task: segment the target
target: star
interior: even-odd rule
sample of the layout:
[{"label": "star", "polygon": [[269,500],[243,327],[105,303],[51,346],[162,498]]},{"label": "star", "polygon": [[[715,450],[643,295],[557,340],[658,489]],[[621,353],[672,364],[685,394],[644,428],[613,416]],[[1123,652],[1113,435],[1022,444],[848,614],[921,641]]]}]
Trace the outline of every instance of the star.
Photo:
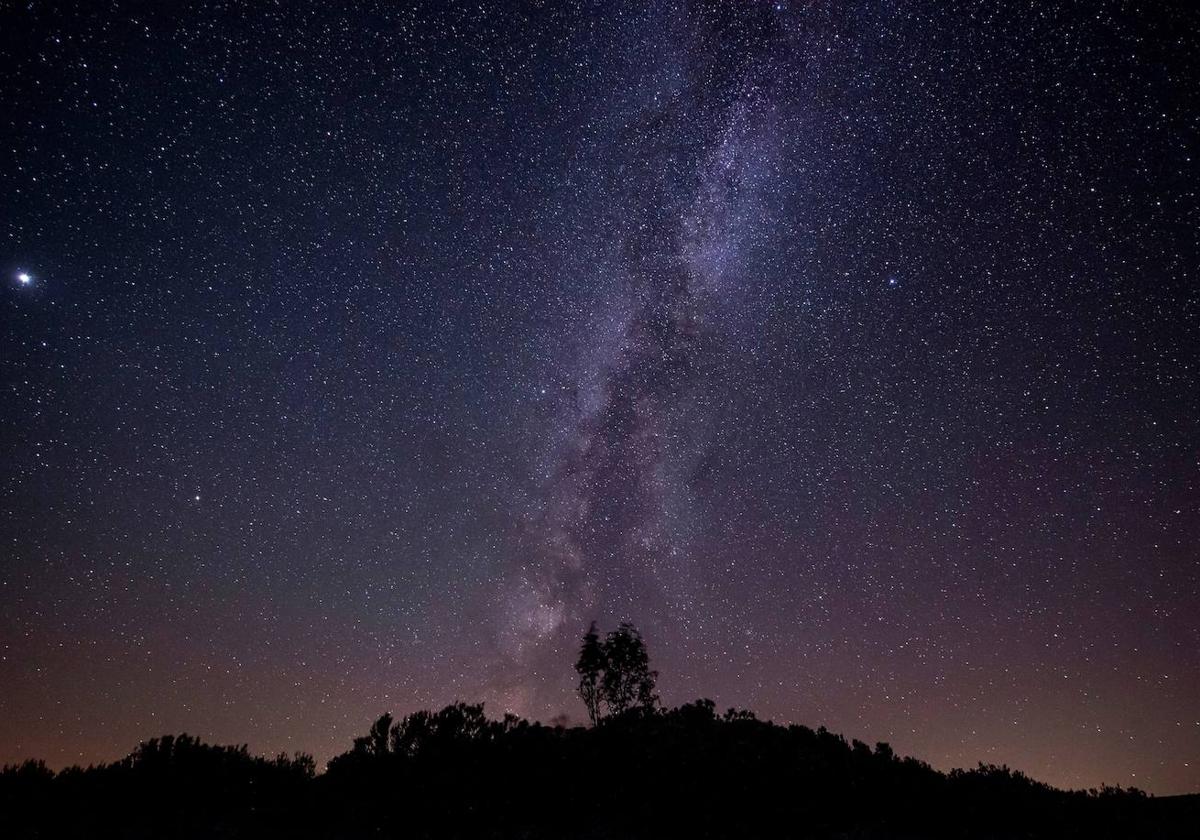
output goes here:
[{"label": "star", "polygon": [[17,278],[18,282],[22,285],[29,285],[33,282],[33,277],[29,273],[21,271],[17,274]]}]

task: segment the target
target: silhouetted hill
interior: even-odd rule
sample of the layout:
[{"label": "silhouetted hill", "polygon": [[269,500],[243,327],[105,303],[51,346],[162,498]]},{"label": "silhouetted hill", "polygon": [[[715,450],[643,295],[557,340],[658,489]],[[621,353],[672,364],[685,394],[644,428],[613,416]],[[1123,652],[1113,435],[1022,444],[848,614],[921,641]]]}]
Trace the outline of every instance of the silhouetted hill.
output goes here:
[{"label": "silhouetted hill", "polygon": [[310,757],[262,759],[241,748],[209,746],[185,735],[148,741],[122,762],[54,773],[35,761],[0,772],[0,836],[8,838],[360,838],[658,838],[665,837],[964,838],[1193,838],[1200,810],[1200,797],[1151,798],[1135,790],[1059,791],[1001,766],[942,773],[915,759],[897,757],[885,743],[872,747],[825,731],[761,722],[745,711],[716,715],[711,701],[699,701],[669,711],[626,713],[591,729],[549,727],[509,717],[499,721],[486,719],[481,706],[455,705],[436,713],[422,712],[395,722],[387,715],[317,777]]}]

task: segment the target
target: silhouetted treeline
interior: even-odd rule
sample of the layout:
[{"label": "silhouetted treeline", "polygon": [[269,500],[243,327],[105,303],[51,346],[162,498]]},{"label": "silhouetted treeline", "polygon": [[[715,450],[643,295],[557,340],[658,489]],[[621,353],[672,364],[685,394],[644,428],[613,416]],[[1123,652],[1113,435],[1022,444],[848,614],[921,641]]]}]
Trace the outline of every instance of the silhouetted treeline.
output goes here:
[{"label": "silhouetted treeline", "polygon": [[120,837],[125,838],[178,837],[245,837],[276,836],[277,827],[291,823],[293,811],[313,787],[315,764],[310,755],[266,759],[249,754],[247,747],[211,746],[185,734],[152,739],[118,762],[85,768],[72,767],[54,774],[41,762],[32,760],[0,770],[0,838]]},{"label": "silhouetted treeline", "polygon": [[551,727],[514,718],[488,720],[481,706],[460,704],[395,720],[385,715],[319,776],[308,756],[261,759],[240,748],[208,746],[186,736],[149,741],[120,763],[52,773],[35,761],[0,772],[0,837],[241,838],[287,837],[506,838],[815,837],[828,838],[1191,838],[1196,836],[1197,798],[1154,799],[1129,789],[1065,793],[998,766],[944,774],[915,759],[897,757],[885,743],[872,747],[825,731],[758,721],[748,712],[717,713],[709,700],[667,710],[639,708],[610,717],[594,728]]}]

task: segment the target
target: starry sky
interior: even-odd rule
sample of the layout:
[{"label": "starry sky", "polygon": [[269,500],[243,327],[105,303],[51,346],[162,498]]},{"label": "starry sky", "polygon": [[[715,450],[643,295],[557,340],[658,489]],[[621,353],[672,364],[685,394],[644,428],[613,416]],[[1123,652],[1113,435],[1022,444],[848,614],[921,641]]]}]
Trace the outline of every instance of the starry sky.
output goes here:
[{"label": "starry sky", "polygon": [[0,763],[37,755],[53,766],[116,759],[143,738],[171,731],[329,759],[385,709],[398,714],[463,699],[547,721],[582,722],[572,658],[586,623],[633,620],[644,632],[667,704],[706,696],[780,721],[820,725],[949,767],[1004,762],[1057,785],[1133,784],[1158,794],[1200,791],[1200,222],[1197,206],[1200,16],[1188,3],[719,2],[57,2],[0,1],[0,194]]}]

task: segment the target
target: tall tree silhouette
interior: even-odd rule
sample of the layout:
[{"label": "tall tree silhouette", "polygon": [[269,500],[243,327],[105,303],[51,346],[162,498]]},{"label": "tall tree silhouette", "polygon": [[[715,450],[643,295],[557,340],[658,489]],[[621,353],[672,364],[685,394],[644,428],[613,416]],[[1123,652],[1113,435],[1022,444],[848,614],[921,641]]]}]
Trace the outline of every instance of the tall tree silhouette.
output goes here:
[{"label": "tall tree silhouette", "polygon": [[606,663],[601,685],[603,696],[610,714],[618,715],[636,707],[647,709],[653,708],[658,699],[655,690],[656,671],[650,670],[648,654],[643,640],[638,630],[630,623],[623,621],[616,630],[609,633],[604,644]]},{"label": "tall tree silhouette", "polygon": [[643,639],[635,626],[627,622],[621,623],[616,630],[609,632],[604,640],[600,641],[594,621],[584,636],[575,670],[580,674],[579,692],[594,726],[607,715],[618,715],[635,708],[652,709],[658,700],[655,688],[657,673],[649,668],[649,659]]},{"label": "tall tree silhouette", "polygon": [[601,713],[601,687],[600,682],[607,663],[604,647],[599,638],[595,621],[593,621],[584,637],[575,669],[580,676],[579,693],[586,706],[591,724],[595,726],[599,721]]}]

